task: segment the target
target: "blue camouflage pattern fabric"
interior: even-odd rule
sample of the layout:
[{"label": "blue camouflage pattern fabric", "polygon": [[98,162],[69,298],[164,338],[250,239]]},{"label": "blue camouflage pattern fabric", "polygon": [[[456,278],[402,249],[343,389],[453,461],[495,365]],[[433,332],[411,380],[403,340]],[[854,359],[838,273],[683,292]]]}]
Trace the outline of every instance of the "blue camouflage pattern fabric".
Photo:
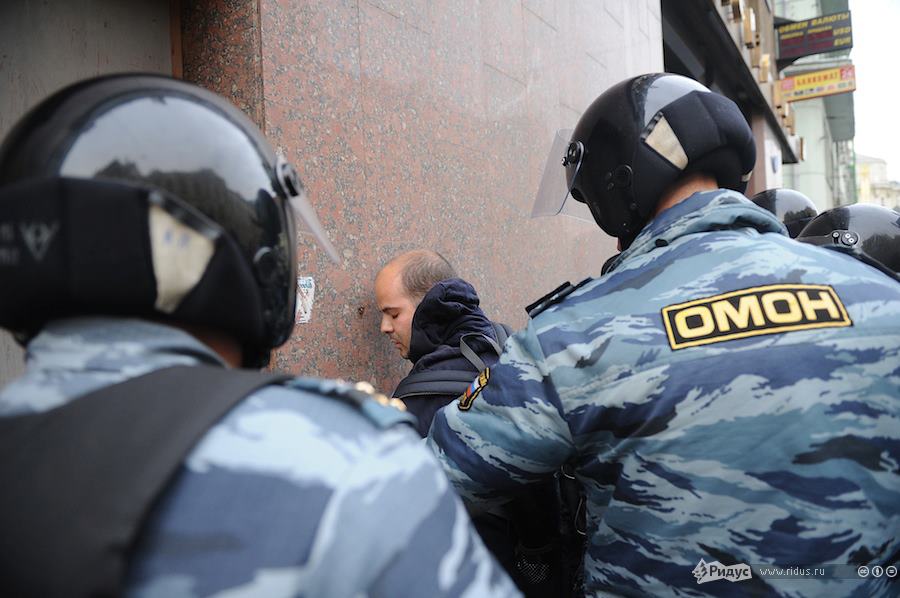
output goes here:
[{"label": "blue camouflage pattern fabric", "polygon": [[[322,394],[342,383],[300,378],[286,386],[267,386],[244,399],[196,445],[143,530],[138,550],[130,565],[126,595],[171,598],[197,596],[329,596],[513,596],[519,593],[474,532],[464,508],[432,456],[409,425],[386,425],[400,412],[371,400],[371,409],[360,409]],[[27,372],[0,392],[0,417],[51,409],[92,391],[163,367],[203,363],[223,365],[218,356],[202,343],[175,328],[138,320],[103,318],[79,318],[52,322],[28,344]]]},{"label": "blue camouflage pattern fabric", "polygon": [[[587,594],[712,596],[716,595],[853,596],[899,595],[900,579],[832,579],[715,581],[700,585],[691,573],[701,561],[729,565],[897,564],[900,547],[900,285],[853,258],[791,241],[780,222],[735,192],[700,192],[660,214],[615,261],[611,273],[586,283],[561,302],[534,318],[525,330],[508,339],[501,360],[457,402],[438,412],[428,439],[457,490],[472,509],[487,508],[571,461],[587,495],[588,543],[584,561]],[[662,316],[666,307],[735,291],[774,284],[832,286],[853,324],[783,331],[673,349]]]}]

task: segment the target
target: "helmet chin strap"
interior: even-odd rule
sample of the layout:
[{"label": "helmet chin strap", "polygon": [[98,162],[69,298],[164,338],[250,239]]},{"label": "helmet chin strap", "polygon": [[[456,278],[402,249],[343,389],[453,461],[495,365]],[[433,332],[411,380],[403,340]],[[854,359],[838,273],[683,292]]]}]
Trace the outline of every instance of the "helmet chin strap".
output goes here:
[{"label": "helmet chin strap", "polygon": [[662,194],[651,214],[632,230],[618,235],[618,250],[622,251],[629,248],[633,242],[650,220],[656,217],[665,210],[674,206],[690,197],[697,192],[712,191],[719,188],[716,178],[706,173],[698,172],[685,174],[666,189]]},{"label": "helmet chin strap", "polygon": [[244,345],[242,348],[242,358],[241,367],[253,369],[264,369],[270,365],[272,349],[261,349],[257,347],[251,347]]}]

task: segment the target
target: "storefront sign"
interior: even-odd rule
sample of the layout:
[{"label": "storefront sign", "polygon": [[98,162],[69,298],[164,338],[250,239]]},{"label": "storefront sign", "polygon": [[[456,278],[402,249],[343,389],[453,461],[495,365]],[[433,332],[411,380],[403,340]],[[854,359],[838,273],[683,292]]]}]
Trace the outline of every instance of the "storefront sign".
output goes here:
[{"label": "storefront sign", "polygon": [[787,24],[777,27],[779,52],[778,59],[782,61],[810,55],[850,49],[852,45],[852,36],[851,15],[850,11],[845,11]]},{"label": "storefront sign", "polygon": [[809,72],[787,77],[779,81],[783,100],[789,102],[855,91],[856,87],[855,78],[855,69],[852,64],[840,67]]}]

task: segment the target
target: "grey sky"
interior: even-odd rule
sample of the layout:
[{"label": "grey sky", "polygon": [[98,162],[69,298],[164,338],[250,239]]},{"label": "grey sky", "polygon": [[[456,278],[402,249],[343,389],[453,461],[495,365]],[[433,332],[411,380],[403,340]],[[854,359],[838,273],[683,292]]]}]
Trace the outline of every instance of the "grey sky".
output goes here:
[{"label": "grey sky", "polygon": [[850,54],[856,69],[857,89],[854,95],[855,113],[855,148],[858,153],[887,160],[889,178],[900,181],[900,120],[897,115],[900,102],[900,38],[897,27],[900,22],[900,0],[850,0],[854,47]]}]

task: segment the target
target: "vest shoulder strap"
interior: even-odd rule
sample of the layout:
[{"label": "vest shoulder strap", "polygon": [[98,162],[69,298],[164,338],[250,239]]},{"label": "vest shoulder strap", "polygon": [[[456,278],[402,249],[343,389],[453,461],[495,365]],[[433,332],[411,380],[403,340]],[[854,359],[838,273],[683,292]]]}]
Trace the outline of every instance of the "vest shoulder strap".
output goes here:
[{"label": "vest shoulder strap", "polygon": [[434,370],[411,374],[402,380],[394,392],[394,397],[401,399],[413,398],[417,396],[440,395],[450,395],[457,396],[461,395],[478,375],[478,372],[471,370]]},{"label": "vest shoulder strap", "polygon": [[150,509],[176,474],[185,457],[208,429],[238,402],[258,388],[284,381],[292,377],[208,366],[180,366],[159,370],[92,392],[62,406],[42,413],[0,418],[0,477],[3,487],[0,498],[0,595],[31,596],[87,596],[120,594],[128,557]]}]

